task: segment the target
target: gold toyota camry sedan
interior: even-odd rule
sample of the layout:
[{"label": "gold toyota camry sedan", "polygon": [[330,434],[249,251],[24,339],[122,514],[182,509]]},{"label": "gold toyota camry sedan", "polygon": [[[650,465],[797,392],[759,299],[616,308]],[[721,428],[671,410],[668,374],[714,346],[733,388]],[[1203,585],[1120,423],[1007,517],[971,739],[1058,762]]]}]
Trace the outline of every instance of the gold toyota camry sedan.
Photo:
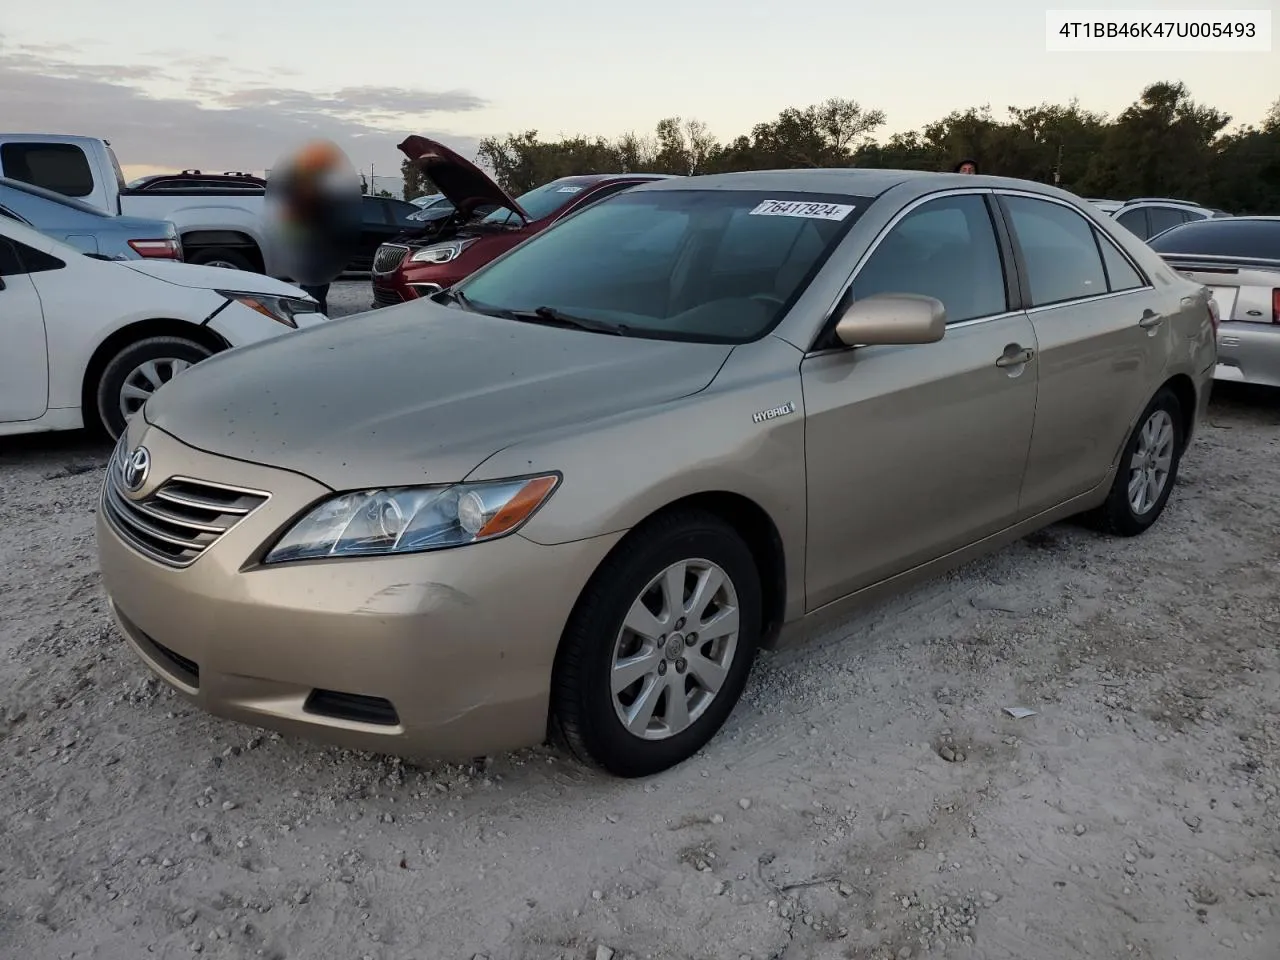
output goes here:
[{"label": "gold toyota camry sedan", "polygon": [[[1165,509],[1183,453],[1209,398],[1218,318],[1205,288],[1180,277],[1142,243],[1076,196],[1044,185],[993,177],[869,170],[804,170],[679,178],[638,186],[587,206],[446,291],[212,358],[163,387],[130,423],[105,478],[97,531],[103,579],[122,633],[148,668],[203,707],[224,717],[363,749],[416,757],[466,758],[561,738],[577,756],[622,776],[650,775],[690,757],[719,730],[742,693],[757,650],[806,623],[939,572],[1063,518],[1088,513],[1111,535],[1140,535]],[[473,167],[459,166],[450,187],[502,201],[519,223],[519,206]]]}]

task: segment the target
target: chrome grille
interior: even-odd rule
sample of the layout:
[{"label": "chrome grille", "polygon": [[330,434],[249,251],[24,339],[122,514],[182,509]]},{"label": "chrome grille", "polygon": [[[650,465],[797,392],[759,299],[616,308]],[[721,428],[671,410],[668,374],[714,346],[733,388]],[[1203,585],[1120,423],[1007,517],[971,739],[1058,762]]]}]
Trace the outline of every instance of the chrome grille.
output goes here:
[{"label": "chrome grille", "polygon": [[372,264],[372,273],[385,274],[395,271],[401,264],[409,252],[409,247],[393,244],[383,244],[376,250]]},{"label": "chrome grille", "polygon": [[127,452],[122,441],[111,459],[103,485],[102,506],[104,517],[119,536],[144,555],[169,566],[185,567],[191,564],[228,531],[267,500],[268,493],[183,477],[173,477],[142,500],[132,500],[123,489],[122,468]]}]

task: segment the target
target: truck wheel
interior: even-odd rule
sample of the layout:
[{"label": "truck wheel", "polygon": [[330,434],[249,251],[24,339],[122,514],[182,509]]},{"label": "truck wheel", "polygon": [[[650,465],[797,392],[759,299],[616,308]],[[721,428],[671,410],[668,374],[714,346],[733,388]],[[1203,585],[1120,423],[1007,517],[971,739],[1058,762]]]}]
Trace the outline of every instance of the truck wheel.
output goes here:
[{"label": "truck wheel", "polygon": [[186,258],[186,262],[199,265],[205,265],[252,272],[254,267],[245,256],[237,251],[225,248],[205,248],[196,251]]},{"label": "truck wheel", "polygon": [[191,366],[209,357],[211,350],[183,337],[159,336],[145,339],[129,345],[120,350],[104,368],[96,389],[96,396],[99,420],[114,441],[125,431],[128,421],[160,387]]}]

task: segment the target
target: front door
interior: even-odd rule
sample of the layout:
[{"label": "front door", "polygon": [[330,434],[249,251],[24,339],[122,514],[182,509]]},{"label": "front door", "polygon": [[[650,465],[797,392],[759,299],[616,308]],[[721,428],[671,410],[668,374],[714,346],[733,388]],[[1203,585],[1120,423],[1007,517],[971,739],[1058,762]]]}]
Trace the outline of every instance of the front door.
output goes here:
[{"label": "front door", "polygon": [[1106,235],[1068,204],[1019,195],[1000,198],[1024,262],[1028,311],[1039,347],[1039,387],[1036,419],[1023,493],[1021,515],[1027,518],[1090,490],[1105,479],[1134,419],[1149,400],[1163,363],[1164,339],[1171,334],[1172,318],[1163,316],[1161,299],[1134,265]]},{"label": "front door", "polygon": [[19,255],[22,247],[0,235],[0,422],[26,421],[41,417],[47,410],[48,388],[47,347],[43,312],[37,291]]},{"label": "front door", "polygon": [[1015,521],[1036,408],[1036,344],[1030,319],[1010,310],[1003,261],[986,197],[980,192],[941,197],[919,205],[889,229],[853,281],[853,298],[893,292],[936,296],[947,307],[948,328],[942,341],[925,345],[860,347],[811,355],[802,362],[808,484],[807,597],[810,610],[1000,531]]}]

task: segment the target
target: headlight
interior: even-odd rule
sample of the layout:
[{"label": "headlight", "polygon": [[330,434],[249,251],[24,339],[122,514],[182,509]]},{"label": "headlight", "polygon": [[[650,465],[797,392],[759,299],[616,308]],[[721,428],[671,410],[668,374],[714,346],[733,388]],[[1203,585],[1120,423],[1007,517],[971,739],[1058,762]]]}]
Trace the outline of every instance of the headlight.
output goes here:
[{"label": "headlight", "polygon": [[216,291],[221,295],[232,301],[239,303],[291,328],[297,329],[296,315],[309,314],[318,312],[318,305],[312,300],[292,297],[227,291]]},{"label": "headlight", "polygon": [[410,262],[419,263],[444,264],[455,260],[468,246],[474,242],[474,238],[466,240],[457,240],[431,245],[418,250],[410,257]]},{"label": "headlight", "polygon": [[495,539],[517,531],[550,496],[561,479],[555,474],[537,477],[436,487],[403,487],[345,493],[322,502],[295,524],[266,556],[266,563],[319,558],[411,553],[446,548]]}]

